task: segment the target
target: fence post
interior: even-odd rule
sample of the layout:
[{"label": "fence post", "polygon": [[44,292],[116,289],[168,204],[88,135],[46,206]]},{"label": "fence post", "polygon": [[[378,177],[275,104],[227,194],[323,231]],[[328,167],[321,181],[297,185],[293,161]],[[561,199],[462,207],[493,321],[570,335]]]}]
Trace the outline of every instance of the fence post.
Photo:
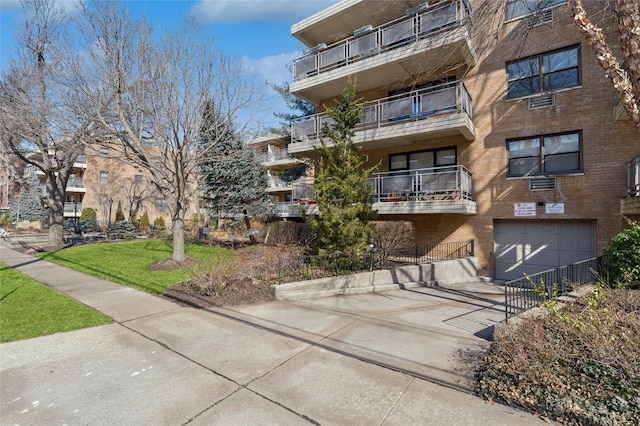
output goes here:
[{"label": "fence post", "polygon": [[278,265],[277,269],[278,279],[278,284],[282,284],[281,267],[282,258],[278,258]]},{"label": "fence post", "polygon": [[476,240],[472,239],[470,241],[470,248],[471,246],[470,252],[470,256],[475,256],[475,241]]}]

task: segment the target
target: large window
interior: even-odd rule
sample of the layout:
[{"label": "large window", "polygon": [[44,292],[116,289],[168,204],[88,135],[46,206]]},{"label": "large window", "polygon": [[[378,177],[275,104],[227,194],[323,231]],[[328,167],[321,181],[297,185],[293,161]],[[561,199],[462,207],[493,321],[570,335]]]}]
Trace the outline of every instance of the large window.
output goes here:
[{"label": "large window", "polygon": [[421,169],[444,166],[457,165],[456,148],[452,147],[433,150],[422,151],[398,154],[393,154],[389,156],[390,171],[397,171]]},{"label": "large window", "polygon": [[531,14],[538,12],[542,10],[566,3],[566,0],[507,0],[506,5],[506,19],[507,21]]},{"label": "large window", "polygon": [[508,98],[512,99],[531,95],[542,92],[554,91],[560,89],[574,87],[580,85],[580,46],[573,47],[543,54],[511,62],[506,65],[508,77]]},{"label": "large window", "polygon": [[507,147],[509,155],[508,177],[516,177],[543,175],[554,175],[576,173],[582,172],[581,151],[582,133],[579,131],[568,133],[538,136],[507,141]]}]

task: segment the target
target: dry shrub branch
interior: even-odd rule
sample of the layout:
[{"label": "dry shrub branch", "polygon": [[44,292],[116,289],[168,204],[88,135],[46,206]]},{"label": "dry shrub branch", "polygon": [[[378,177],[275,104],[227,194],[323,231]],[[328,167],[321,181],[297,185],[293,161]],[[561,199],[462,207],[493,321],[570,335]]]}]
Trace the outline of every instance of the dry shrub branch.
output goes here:
[{"label": "dry shrub branch", "polygon": [[484,364],[479,374],[479,392],[485,397],[524,407],[541,415],[572,425],[633,425],[640,419],[640,291],[596,288],[591,294],[558,311],[550,310],[548,316],[526,320],[517,327],[508,327],[496,334],[494,343],[484,358]]}]

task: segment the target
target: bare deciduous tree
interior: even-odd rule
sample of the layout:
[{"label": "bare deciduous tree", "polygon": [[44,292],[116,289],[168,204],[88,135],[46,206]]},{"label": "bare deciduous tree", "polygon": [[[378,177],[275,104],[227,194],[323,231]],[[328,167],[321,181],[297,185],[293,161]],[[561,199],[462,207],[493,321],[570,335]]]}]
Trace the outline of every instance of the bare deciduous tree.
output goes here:
[{"label": "bare deciduous tree", "polygon": [[[91,121],[88,114],[78,118],[71,110],[66,88],[60,76],[64,74],[62,60],[63,56],[61,48],[66,17],[62,9],[53,0],[23,0],[23,8],[26,18],[17,40],[18,52],[9,64],[0,84],[0,126],[3,156],[14,154],[26,163],[44,174],[46,178],[46,206],[50,212],[49,243],[53,245],[63,244],[63,218],[66,186],[76,159],[83,151],[82,140],[90,130]],[[17,179],[21,178],[16,169],[11,171]],[[31,188],[32,193],[40,193],[40,188]]]},{"label": "bare deciduous tree", "polygon": [[[188,21],[178,30],[153,36],[151,29],[143,22],[134,22],[126,15],[123,5],[115,2],[94,2],[91,9],[84,9],[82,32],[85,38],[87,58],[82,58],[74,69],[83,69],[76,77],[76,85],[98,113],[99,132],[91,143],[108,144],[114,155],[138,169],[166,200],[172,218],[173,234],[173,260],[181,263],[184,259],[184,232],[185,214],[191,201],[195,201],[196,180],[199,162],[208,151],[197,149],[201,132],[208,130],[203,122],[203,110],[208,101],[213,99],[221,118],[212,124],[218,128],[229,127],[239,111],[249,103],[255,93],[251,82],[238,64],[233,63],[216,50],[212,39],[204,36],[194,22]],[[81,62],[91,67],[81,66]]]},{"label": "bare deciduous tree", "polygon": [[636,0],[615,0],[615,12],[622,59],[617,58],[611,46],[612,41],[607,41],[602,28],[589,19],[582,0],[568,0],[568,5],[573,11],[575,23],[587,42],[592,46],[599,62],[613,86],[619,94],[622,104],[630,118],[635,124],[636,129],[640,132],[640,3]]}]

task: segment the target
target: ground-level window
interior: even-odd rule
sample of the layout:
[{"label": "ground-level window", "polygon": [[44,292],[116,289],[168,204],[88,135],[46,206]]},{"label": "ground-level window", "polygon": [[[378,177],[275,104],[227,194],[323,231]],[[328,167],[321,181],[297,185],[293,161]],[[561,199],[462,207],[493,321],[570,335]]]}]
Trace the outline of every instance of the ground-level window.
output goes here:
[{"label": "ground-level window", "polygon": [[449,147],[438,149],[396,154],[391,154],[389,157],[390,171],[412,170],[436,167],[455,165],[457,164],[456,147]]},{"label": "ground-level window", "polygon": [[553,7],[566,3],[566,0],[507,0],[506,5],[506,21],[522,17],[528,15]]},{"label": "ground-level window", "polygon": [[582,172],[581,152],[582,148],[582,131],[576,131],[560,134],[545,135],[509,140],[507,142],[507,149],[509,154],[508,177],[519,177],[541,175],[554,175],[576,173]]},{"label": "ground-level window", "polygon": [[580,85],[580,45],[517,60],[507,63],[506,67],[508,78],[508,99],[511,99],[533,95],[537,93],[555,91]]},{"label": "ground-level window", "polygon": [[109,173],[108,171],[100,171],[100,183],[104,184],[108,183]]}]

